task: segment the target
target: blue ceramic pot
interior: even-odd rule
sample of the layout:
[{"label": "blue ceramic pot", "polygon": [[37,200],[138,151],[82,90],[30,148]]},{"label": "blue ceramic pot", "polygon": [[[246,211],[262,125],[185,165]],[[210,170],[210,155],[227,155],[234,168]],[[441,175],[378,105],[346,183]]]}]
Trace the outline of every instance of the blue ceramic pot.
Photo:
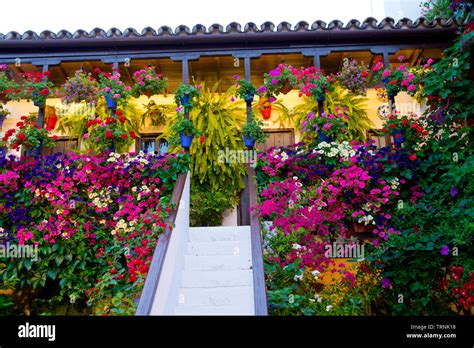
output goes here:
[{"label": "blue ceramic pot", "polygon": [[189,102],[189,96],[187,95],[182,95],[184,96],[180,96],[181,103],[183,106],[187,106]]},{"label": "blue ceramic pot", "polygon": [[246,103],[251,103],[254,99],[254,94],[252,94],[248,96],[246,97],[248,98],[244,99]]},{"label": "blue ceramic pot", "polygon": [[255,139],[252,137],[246,137],[245,135],[243,136],[244,144],[248,149],[253,149],[253,148],[255,144]]},{"label": "blue ceramic pot", "polygon": [[326,96],[324,95],[320,97],[318,97],[315,99],[319,102],[324,102],[326,100]]},{"label": "blue ceramic pot", "polygon": [[111,109],[116,109],[117,105],[117,103],[115,99],[114,100],[110,94],[106,94],[105,97],[106,103],[108,108]]},{"label": "blue ceramic pot", "polygon": [[317,132],[318,134],[318,142],[324,142],[331,143],[333,141],[331,137],[326,136],[319,128]]},{"label": "blue ceramic pot", "polygon": [[191,145],[192,141],[194,137],[193,135],[181,134],[180,135],[180,140],[181,146],[185,149],[189,149]]}]

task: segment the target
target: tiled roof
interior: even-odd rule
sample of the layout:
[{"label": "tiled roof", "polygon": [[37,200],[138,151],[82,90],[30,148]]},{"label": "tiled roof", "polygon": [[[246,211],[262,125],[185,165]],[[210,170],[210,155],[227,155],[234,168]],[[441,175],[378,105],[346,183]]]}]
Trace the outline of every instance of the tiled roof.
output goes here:
[{"label": "tiled roof", "polygon": [[339,20],[335,20],[328,23],[318,20],[311,24],[303,21],[293,26],[287,22],[283,22],[277,25],[271,22],[265,22],[259,27],[254,23],[248,23],[244,25],[234,22],[230,23],[225,27],[219,24],[214,24],[207,28],[199,24],[194,26],[192,29],[184,25],[180,25],[174,30],[167,26],[162,26],[156,30],[150,27],[146,27],[140,32],[133,28],[129,28],[123,31],[113,28],[107,31],[99,28],[96,28],[89,32],[82,30],[78,30],[72,33],[66,30],[61,30],[56,33],[48,30],[37,33],[31,30],[27,31],[22,34],[13,31],[5,34],[0,33],[0,43],[3,41],[22,40],[26,41],[35,40],[94,39],[123,38],[157,37],[170,36],[198,36],[238,34],[261,33],[304,32],[329,31],[397,30],[454,28],[458,26],[457,22],[451,19],[447,20],[437,19],[433,21],[429,21],[421,17],[414,21],[404,18],[396,22],[393,18],[388,17],[379,22],[374,18],[370,17],[362,22],[354,19],[349,21],[345,24]]}]

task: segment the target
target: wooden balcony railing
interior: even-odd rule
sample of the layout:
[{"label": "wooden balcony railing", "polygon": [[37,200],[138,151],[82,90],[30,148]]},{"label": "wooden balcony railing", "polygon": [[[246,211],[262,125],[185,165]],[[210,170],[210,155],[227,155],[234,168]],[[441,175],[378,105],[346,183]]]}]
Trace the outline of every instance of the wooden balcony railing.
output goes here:
[{"label": "wooden balcony railing", "polygon": [[[254,298],[255,315],[263,316],[268,315],[266,290],[265,283],[263,256],[262,246],[263,246],[261,226],[259,219],[258,212],[254,210],[250,214],[251,239],[253,274]],[[249,167],[248,183],[248,187],[250,202],[250,207],[255,207],[257,204],[257,194],[258,194],[255,181],[256,179],[255,169],[253,167]]]},{"label": "wooden balcony railing", "polygon": [[[159,281],[161,276],[164,262],[168,248],[172,231],[168,229],[159,238],[156,246],[149,270],[140,298],[137,310],[135,315],[150,315],[158,286]],[[170,201],[174,203],[174,207],[170,213],[166,221],[168,225],[174,225],[186,182],[187,173],[179,174]]]}]

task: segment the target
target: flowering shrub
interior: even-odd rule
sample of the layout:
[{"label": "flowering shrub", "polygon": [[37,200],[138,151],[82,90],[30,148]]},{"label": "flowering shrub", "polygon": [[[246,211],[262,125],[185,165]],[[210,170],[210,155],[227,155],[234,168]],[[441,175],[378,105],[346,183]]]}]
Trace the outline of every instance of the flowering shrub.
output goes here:
[{"label": "flowering shrub", "polygon": [[31,72],[23,73],[22,76],[24,77],[25,89],[25,97],[32,100],[36,106],[43,107],[46,105],[46,100],[52,92],[54,87],[53,83],[46,80],[50,75],[49,70],[43,73],[39,72]]},{"label": "flowering shrub", "polygon": [[17,128],[6,131],[4,136],[3,136],[1,145],[14,150],[21,146],[27,149],[36,149],[42,146],[47,147],[55,147],[57,136],[49,137],[47,130],[38,126],[37,123],[25,116],[21,116],[21,121],[17,123]]},{"label": "flowering shrub", "polygon": [[398,117],[395,115],[391,115],[388,120],[384,123],[384,127],[381,131],[385,134],[394,136],[394,141],[399,144],[404,143],[406,147],[413,149],[415,148],[419,149],[424,140],[426,140],[428,135],[428,130],[426,129],[420,124],[421,122],[414,119],[414,115]]},{"label": "flowering shrub", "polygon": [[126,152],[131,144],[137,137],[134,131],[128,131],[125,124],[127,120],[120,110],[117,110],[117,114],[118,118],[112,117],[106,117],[105,119],[97,118],[87,122],[86,126],[87,130],[83,137],[96,154],[103,151],[122,152]]},{"label": "flowering shrub", "polygon": [[169,198],[178,174],[187,170],[189,157],[182,155],[126,154],[109,153],[96,156],[58,154],[34,160],[20,161],[9,158],[0,158],[0,225],[4,232],[1,239],[15,244],[37,246],[39,255],[36,261],[26,258],[10,258],[2,264],[0,275],[6,285],[47,289],[52,302],[74,302],[89,306],[95,314],[131,314],[135,312],[137,298],[143,285],[158,237],[169,226],[163,221],[170,211]]},{"label": "flowering shrub", "polygon": [[95,68],[95,72],[99,74],[98,76],[99,80],[99,95],[109,98],[113,100],[117,103],[126,104],[127,100],[131,95],[131,87],[124,84],[120,79],[121,75],[115,67],[111,73],[107,72],[102,72],[99,68]]},{"label": "flowering shrub", "polygon": [[0,102],[6,102],[9,100],[14,100],[18,99],[18,94],[21,90],[16,82],[10,79],[7,75],[8,66],[5,64],[0,64]]},{"label": "flowering shrub", "polygon": [[284,88],[284,92],[285,94],[289,92],[290,89],[296,85],[298,79],[297,75],[299,73],[297,69],[290,65],[280,64],[274,69],[269,72],[264,74],[264,84],[266,88],[266,93],[273,95],[279,94],[282,88]]},{"label": "flowering shrub", "polygon": [[149,66],[135,72],[133,76],[135,80],[135,83],[132,89],[132,94],[134,97],[138,97],[143,94],[149,97],[152,95],[161,93],[165,89],[167,88],[167,83],[168,79],[161,74],[157,74],[155,67]]},{"label": "flowering shrub", "polygon": [[[342,140],[345,136],[347,125],[346,121],[348,117],[342,113],[334,114],[323,114],[319,116],[312,112],[309,112],[302,124],[302,128],[303,138],[308,141],[317,140],[317,142],[324,141],[333,141]],[[336,106],[336,112],[340,111]]]},{"label": "flowering shrub", "polygon": [[63,102],[72,103],[79,103],[83,101],[87,103],[96,104],[98,97],[99,86],[97,82],[94,77],[92,77],[91,73],[86,73],[81,70],[76,70],[74,77],[69,77],[63,86],[62,86],[64,94],[62,98]]},{"label": "flowering shrub", "polygon": [[362,63],[358,64],[358,63],[355,59],[351,59],[344,63],[340,72],[336,76],[337,81],[339,82],[341,86],[348,90],[353,94],[361,95],[365,96],[368,85],[368,66]]},{"label": "flowering shrub", "polygon": [[302,68],[297,74],[299,84],[300,92],[300,96],[304,94],[305,95],[319,101],[325,101],[326,93],[333,88],[331,75],[328,76],[324,75],[322,71],[318,70],[314,67],[310,67],[308,68]]},{"label": "flowering shrub", "polygon": [[[415,95],[419,88],[418,83],[419,85],[418,79],[414,73],[405,64],[401,64],[393,67],[389,69],[381,70],[385,67],[379,58],[372,70],[376,73],[376,78],[382,80],[389,96],[395,96],[401,91],[405,91],[411,95]],[[405,57],[400,56],[398,61],[403,61]]]}]

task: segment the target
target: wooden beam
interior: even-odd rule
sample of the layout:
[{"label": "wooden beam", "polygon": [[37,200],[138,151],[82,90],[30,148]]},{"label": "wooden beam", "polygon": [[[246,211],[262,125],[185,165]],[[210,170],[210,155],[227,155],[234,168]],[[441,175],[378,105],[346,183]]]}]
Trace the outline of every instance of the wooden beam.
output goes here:
[{"label": "wooden beam", "polygon": [[418,50],[414,50],[410,58],[409,57],[409,62],[410,66],[414,66],[419,58],[422,54],[423,53],[423,49],[416,49]]}]

